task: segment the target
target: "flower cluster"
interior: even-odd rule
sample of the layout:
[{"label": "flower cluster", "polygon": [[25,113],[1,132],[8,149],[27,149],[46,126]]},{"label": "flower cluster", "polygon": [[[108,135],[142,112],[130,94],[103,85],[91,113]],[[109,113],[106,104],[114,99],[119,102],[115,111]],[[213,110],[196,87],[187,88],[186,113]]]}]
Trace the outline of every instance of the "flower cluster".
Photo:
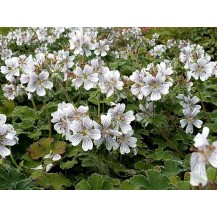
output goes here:
[{"label": "flower cluster", "polygon": [[87,151],[93,149],[93,143],[98,147],[104,142],[107,150],[116,150],[120,147],[121,154],[130,153],[130,147],[135,148],[137,140],[135,137],[132,137],[133,133],[132,127],[130,124],[135,118],[132,111],[125,112],[125,104],[118,104],[113,108],[109,108],[107,115],[101,115],[99,124],[97,121],[90,119],[88,113],[88,107],[80,106],[77,110],[72,104],[64,102],[58,105],[58,110],[52,114],[52,123],[55,123],[54,128],[57,132],[63,136],[72,143],[73,146],[76,146],[82,143],[82,150]]},{"label": "flower cluster", "polygon": [[149,102],[149,100],[154,101],[156,101],[161,99],[161,94],[165,95],[169,93],[169,89],[172,85],[172,78],[169,76],[174,73],[173,72],[172,67],[164,62],[160,62],[162,63],[156,65],[156,67],[152,64],[150,64],[144,69],[141,72],[137,71],[133,72],[129,79],[135,83],[131,86],[131,91],[133,95],[137,96],[139,100],[143,99],[143,97],[146,97]]},{"label": "flower cluster", "polygon": [[0,114],[0,154],[2,158],[4,158],[9,155],[11,154],[10,150],[6,147],[4,146],[14,146],[18,141],[18,137],[16,137],[16,132],[11,124],[6,124],[6,116],[4,114]]},{"label": "flower cluster", "polygon": [[183,108],[183,113],[185,117],[185,118],[180,120],[181,127],[184,128],[186,127],[186,133],[188,133],[192,134],[193,132],[193,126],[198,127],[196,128],[201,128],[201,127],[203,123],[202,121],[196,118],[197,114],[200,112],[201,106],[195,104],[199,102],[199,98],[195,96],[191,98],[188,94],[188,96],[184,96],[183,94],[180,94],[176,97],[180,100],[180,104]]}]

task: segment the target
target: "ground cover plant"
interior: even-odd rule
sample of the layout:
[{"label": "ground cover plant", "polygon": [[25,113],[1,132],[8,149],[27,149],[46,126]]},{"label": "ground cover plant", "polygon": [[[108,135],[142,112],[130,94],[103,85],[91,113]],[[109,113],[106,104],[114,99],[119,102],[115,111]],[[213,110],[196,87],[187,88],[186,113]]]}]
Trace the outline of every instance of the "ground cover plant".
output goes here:
[{"label": "ground cover plant", "polygon": [[112,190],[164,190],[217,189],[217,77],[217,32],[216,28],[50,28],[1,28],[0,45],[0,189],[39,189]]}]

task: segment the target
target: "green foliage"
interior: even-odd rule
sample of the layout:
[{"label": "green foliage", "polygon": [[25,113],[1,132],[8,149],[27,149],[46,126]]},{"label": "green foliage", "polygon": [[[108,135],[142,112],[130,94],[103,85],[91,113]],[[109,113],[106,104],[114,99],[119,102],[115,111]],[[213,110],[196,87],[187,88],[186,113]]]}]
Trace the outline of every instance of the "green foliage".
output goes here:
[{"label": "green foliage", "polygon": [[67,188],[65,187],[69,187],[72,185],[71,181],[64,176],[60,173],[46,173],[42,171],[38,170],[38,171],[33,172],[31,176],[32,179],[35,180],[38,185],[41,186],[46,189],[50,189],[61,190]]},{"label": "green foliage", "polygon": [[12,167],[4,167],[4,166],[0,164],[0,188],[1,190],[5,189],[16,190],[24,190],[39,189],[34,181],[33,181],[29,178],[27,178],[25,174],[22,173],[18,170]]},{"label": "green foliage", "polygon": [[95,173],[90,176],[87,180],[83,180],[78,183],[75,187],[75,189],[80,190],[110,190],[114,189],[116,188],[114,187],[119,185],[119,180],[115,179],[111,179],[109,176],[101,175]]}]

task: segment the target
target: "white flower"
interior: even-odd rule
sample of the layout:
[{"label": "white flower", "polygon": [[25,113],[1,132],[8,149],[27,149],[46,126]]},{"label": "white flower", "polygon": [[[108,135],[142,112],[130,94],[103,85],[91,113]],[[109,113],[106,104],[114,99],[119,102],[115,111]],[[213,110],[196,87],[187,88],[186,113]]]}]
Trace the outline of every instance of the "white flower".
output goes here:
[{"label": "white flower", "polygon": [[123,154],[128,153],[130,152],[130,148],[128,147],[134,148],[136,147],[137,139],[138,138],[132,137],[134,131],[132,130],[129,131],[125,134],[123,134],[118,137],[117,136],[117,141],[120,145],[120,153]]},{"label": "white flower", "polygon": [[19,70],[19,58],[17,57],[13,57],[10,59],[5,60],[5,62],[6,66],[1,66],[1,72],[4,74],[6,74],[6,78],[8,81],[12,81],[14,77],[14,76],[18,76],[20,75]]},{"label": "white flower", "polygon": [[150,120],[150,117],[154,116],[153,115],[153,102],[149,102],[147,103],[146,103],[145,107],[141,104],[140,103],[139,107],[142,112],[136,114],[136,117],[137,121],[141,121],[145,123],[145,126],[147,126]]},{"label": "white flower", "polygon": [[98,44],[97,42],[95,45],[95,51],[94,52],[97,56],[101,54],[101,56],[106,56],[107,55],[107,51],[109,51],[109,45],[106,45],[106,41],[104,40],[100,40]]},{"label": "white flower", "polygon": [[196,96],[195,96],[191,98],[191,97],[189,94],[187,97],[181,94],[176,98],[181,99],[183,99],[179,102],[180,104],[180,106],[181,104],[183,108],[186,109],[190,108],[192,110],[196,109],[194,108],[201,109],[201,107],[202,106],[198,105],[195,104],[199,102],[199,98]]},{"label": "white flower", "polygon": [[7,99],[12,100],[14,100],[15,97],[18,96],[18,95],[20,91],[20,87],[13,84],[7,85],[9,84],[5,84],[2,89],[4,91],[4,95]]},{"label": "white flower", "polygon": [[210,145],[210,144],[207,138],[209,133],[209,128],[205,127],[204,127],[201,135],[199,132],[194,139],[194,146],[197,148],[197,152],[192,153],[190,164],[191,166],[191,171],[190,184],[194,186],[197,186],[201,184],[203,186],[207,185],[208,179],[206,173],[206,164],[210,163],[213,167],[217,168],[217,141],[213,142],[214,143]]},{"label": "white flower", "polygon": [[164,95],[169,93],[169,88],[171,85],[171,83],[167,82],[166,83],[166,78],[164,75],[163,77],[161,73],[158,73],[155,78],[151,74],[147,74],[145,78],[144,77],[145,85],[142,89],[141,89],[143,93],[146,97],[150,95],[151,95],[150,100],[152,101],[156,101],[160,99],[161,99],[161,94],[165,94]]},{"label": "white flower", "polygon": [[193,132],[193,125],[198,128],[202,128],[201,127],[203,123],[201,120],[196,119],[196,115],[200,112],[200,110],[196,108],[192,111],[191,109],[184,109],[183,112],[184,116],[185,114],[185,118],[181,120],[180,121],[181,127],[183,128],[187,125],[186,129],[186,133],[188,133],[192,134]]},{"label": "white flower", "polygon": [[90,150],[93,148],[93,144],[92,139],[97,140],[99,140],[101,137],[101,133],[99,129],[93,129],[93,121],[88,117],[84,117],[82,121],[82,123],[78,121],[74,120],[71,126],[71,130],[73,131],[73,135],[70,136],[69,139],[73,146],[76,146],[82,142],[82,149],[85,151]]},{"label": "white flower", "polygon": [[49,73],[47,71],[43,71],[38,75],[35,73],[34,72],[30,74],[30,79],[28,85],[26,89],[29,92],[36,92],[38,96],[45,96],[46,94],[45,88],[46,89],[52,89],[53,85],[54,84],[50,81],[48,81]]},{"label": "white flower", "polygon": [[70,134],[70,127],[74,120],[80,121],[86,116],[87,116],[88,107],[82,106],[81,105],[78,109],[74,107],[71,103],[67,103],[63,102],[59,104],[58,105],[58,110],[50,115],[53,117],[51,120],[52,123],[55,123],[54,128],[59,134],[62,134],[62,136],[66,136],[66,138],[67,140]]},{"label": "white flower", "polygon": [[194,62],[193,61],[193,57],[192,50],[193,50],[191,46],[187,46],[183,48],[182,49],[182,50],[180,54],[179,58],[182,63],[185,63],[184,69],[185,67],[186,69],[189,68],[190,63]]},{"label": "white flower", "polygon": [[191,64],[190,68],[192,72],[192,77],[194,77],[197,81],[200,78],[201,81],[204,81],[208,79],[212,74],[212,72],[213,68],[211,63],[209,63],[209,62],[211,58],[208,55],[207,57],[203,57],[197,60],[197,63],[195,63]]},{"label": "white flower", "polygon": [[144,96],[143,92],[142,91],[142,87],[145,85],[144,80],[144,73],[143,71],[139,72],[138,70],[134,72],[133,73],[130,77],[130,80],[134,82],[134,83],[131,87],[131,91],[133,95],[137,96],[139,100],[142,100]]},{"label": "white flower", "polygon": [[108,150],[114,150],[118,149],[119,145],[115,139],[114,136],[119,136],[123,133],[121,133],[112,129],[111,128],[111,118],[110,114],[106,114],[108,115],[101,115],[101,125],[97,124],[99,123],[94,122],[94,125],[96,129],[100,130],[101,134],[101,138],[100,139],[95,141],[95,143],[97,146],[98,148],[104,141],[107,149]]},{"label": "white flower", "polygon": [[108,98],[109,97],[113,94],[115,90],[120,90],[122,89],[124,84],[120,79],[120,73],[116,70],[114,71],[108,71],[104,76],[104,81],[101,83],[99,85],[100,88],[102,93],[106,93],[106,97]]},{"label": "white flower", "polygon": [[166,46],[164,45],[156,45],[152,50],[151,49],[149,53],[153,56],[155,57],[163,55],[161,54],[166,51]]},{"label": "white flower", "polygon": [[124,112],[126,105],[122,103],[123,104],[118,103],[114,108],[110,108],[107,113],[111,115],[111,119],[115,121],[115,130],[118,131],[119,127],[120,127],[123,133],[127,133],[128,131],[132,130],[132,128],[130,124],[134,119],[135,121],[135,116],[133,115],[133,111],[129,111],[125,113]]},{"label": "white flower", "polygon": [[6,122],[6,116],[2,114],[0,114],[0,154],[3,159],[11,153],[9,149],[5,147],[5,145],[9,146],[13,146],[18,142],[18,138],[16,136],[16,132],[13,127],[13,126],[9,124],[5,124]]},{"label": "white flower", "polygon": [[82,69],[80,67],[76,67],[74,73],[76,76],[76,78],[72,80],[73,83],[77,90],[84,82],[84,87],[86,90],[90,90],[90,89],[95,87],[98,81],[98,74],[93,72],[93,67],[89,66],[90,65],[86,65],[85,64],[83,72]]}]

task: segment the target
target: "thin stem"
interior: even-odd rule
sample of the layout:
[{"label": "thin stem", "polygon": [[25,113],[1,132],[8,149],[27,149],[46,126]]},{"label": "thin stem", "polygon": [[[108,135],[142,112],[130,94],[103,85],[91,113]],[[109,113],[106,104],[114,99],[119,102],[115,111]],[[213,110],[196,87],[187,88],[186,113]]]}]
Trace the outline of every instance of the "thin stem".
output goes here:
[{"label": "thin stem", "polygon": [[98,117],[100,120],[100,94],[99,92],[98,99]]},{"label": "thin stem", "polygon": [[202,106],[203,109],[206,116],[206,122],[209,122],[209,117],[207,112],[206,111],[202,98],[201,94],[199,89],[198,82],[196,82],[196,85],[199,96]]},{"label": "thin stem", "polygon": [[154,101],[153,102],[153,119],[155,116],[155,112]]},{"label": "thin stem", "polygon": [[34,110],[35,108],[36,114],[37,112],[37,108],[35,104],[35,103],[33,96],[31,100]]},{"label": "thin stem", "polygon": [[68,102],[74,105],[75,107],[74,103],[70,98],[68,93],[61,83],[59,83],[60,86],[63,92],[63,93],[65,96]]},{"label": "thin stem", "polygon": [[49,138],[51,138],[52,132],[51,120],[50,117],[46,102],[44,99],[43,102],[46,110],[46,114],[48,122],[49,130]]},{"label": "thin stem", "polygon": [[13,163],[16,167],[17,168],[19,169],[19,167],[14,159],[11,151],[11,147],[9,147],[10,151],[10,157]]},{"label": "thin stem", "polygon": [[184,159],[184,155],[183,154],[177,147],[166,135],[158,126],[154,124],[157,129],[161,135],[168,143],[169,144],[173,147],[174,147],[174,148],[178,153],[180,156],[181,157]]},{"label": "thin stem", "polygon": [[99,171],[102,176],[103,173],[101,165],[101,158],[99,154],[98,156],[99,170]]}]

